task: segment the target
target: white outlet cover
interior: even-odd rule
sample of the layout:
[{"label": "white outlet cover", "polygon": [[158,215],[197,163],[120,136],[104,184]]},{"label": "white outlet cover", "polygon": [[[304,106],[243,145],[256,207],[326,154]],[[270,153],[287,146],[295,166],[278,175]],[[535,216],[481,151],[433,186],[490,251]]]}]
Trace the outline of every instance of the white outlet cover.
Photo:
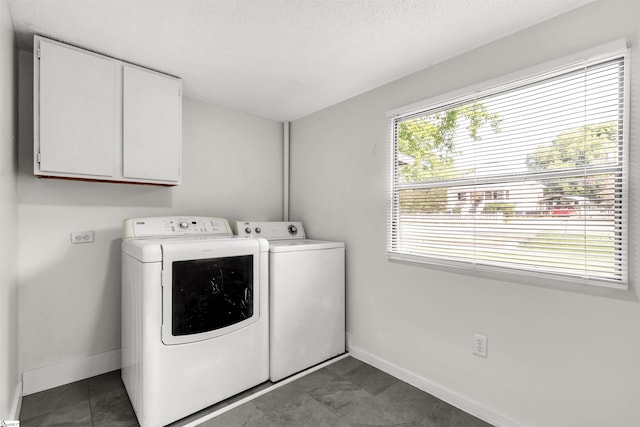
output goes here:
[{"label": "white outlet cover", "polygon": [[488,340],[487,336],[479,334],[473,334],[473,348],[472,350],[473,354],[483,357],[487,358]]},{"label": "white outlet cover", "polygon": [[93,231],[87,231],[83,232],[72,232],[71,235],[71,243],[73,244],[84,243],[90,243],[94,242],[94,235]]}]

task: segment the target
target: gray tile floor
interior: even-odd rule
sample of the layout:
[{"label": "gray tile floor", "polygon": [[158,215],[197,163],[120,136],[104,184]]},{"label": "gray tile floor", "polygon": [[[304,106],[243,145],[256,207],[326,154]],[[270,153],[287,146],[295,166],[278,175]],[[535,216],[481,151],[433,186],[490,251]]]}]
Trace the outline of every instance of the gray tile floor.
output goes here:
[{"label": "gray tile floor", "polygon": [[20,427],[53,426],[138,426],[134,413],[120,377],[120,370],[27,396],[23,398],[20,416]]},{"label": "gray tile floor", "polygon": [[[390,426],[399,427],[486,427],[490,425],[363,362],[348,357],[265,394],[203,423],[203,427],[307,427],[333,426],[338,427]],[[138,425],[132,408],[121,381],[119,370],[109,373],[25,397],[23,401],[20,419],[21,427],[76,426],[108,426],[125,427]],[[178,427],[270,386],[268,382],[175,423],[171,427]]]}]

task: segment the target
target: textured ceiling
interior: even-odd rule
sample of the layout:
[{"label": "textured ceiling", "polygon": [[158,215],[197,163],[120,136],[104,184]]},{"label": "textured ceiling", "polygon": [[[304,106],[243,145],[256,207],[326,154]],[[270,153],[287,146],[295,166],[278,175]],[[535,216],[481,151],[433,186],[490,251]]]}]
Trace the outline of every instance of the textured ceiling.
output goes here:
[{"label": "textured ceiling", "polygon": [[587,3],[593,0],[9,0],[20,49],[31,49],[33,33],[38,34],[183,78],[184,95],[280,121],[293,120],[319,110]]}]

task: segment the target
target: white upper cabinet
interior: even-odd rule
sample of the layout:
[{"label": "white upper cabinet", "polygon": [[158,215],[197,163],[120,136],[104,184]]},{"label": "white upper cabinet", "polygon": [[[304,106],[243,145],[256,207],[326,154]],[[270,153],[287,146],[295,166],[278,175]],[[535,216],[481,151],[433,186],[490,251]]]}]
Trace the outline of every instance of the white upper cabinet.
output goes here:
[{"label": "white upper cabinet", "polygon": [[116,120],[117,111],[115,98],[117,70],[114,62],[93,55],[89,55],[53,44],[43,42],[40,46],[41,67],[40,72],[40,146],[41,159],[40,168],[43,172],[65,172],[90,175],[98,177],[112,177],[114,173],[114,144],[116,140],[117,125]]},{"label": "white upper cabinet", "polygon": [[72,178],[90,180],[177,185],[181,183],[181,127],[182,117],[181,80],[77,48],[36,36],[34,41],[34,173],[39,176]]},{"label": "white upper cabinet", "polygon": [[180,81],[138,68],[125,65],[123,69],[123,103],[124,107],[123,116],[123,174],[125,178],[152,179],[171,181],[178,181],[180,177],[179,161],[181,153],[180,147],[174,142],[181,140],[181,112]]}]

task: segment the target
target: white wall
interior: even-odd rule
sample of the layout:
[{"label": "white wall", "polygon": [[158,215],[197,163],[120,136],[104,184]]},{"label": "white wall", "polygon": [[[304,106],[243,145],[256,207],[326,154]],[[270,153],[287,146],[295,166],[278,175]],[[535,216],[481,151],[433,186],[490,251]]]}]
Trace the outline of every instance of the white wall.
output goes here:
[{"label": "white wall", "polygon": [[18,298],[17,263],[16,252],[18,231],[17,226],[17,205],[16,182],[17,166],[16,139],[16,115],[15,111],[17,83],[16,70],[17,66],[14,42],[14,31],[7,0],[0,0],[0,222],[3,226],[0,248],[0,420],[15,418],[16,390],[19,382],[18,371]]},{"label": "white wall", "polygon": [[[32,54],[20,51],[19,56],[20,73],[19,102],[20,138],[19,191],[20,240],[18,254],[20,310],[20,371],[27,371],[106,352],[120,348],[120,253],[122,220],[129,217],[180,214],[224,217],[228,219],[279,220],[282,216],[282,131],[280,123],[221,108],[188,98],[183,99],[183,185],[171,188],[152,186],[86,182],[35,178],[32,171],[33,147]],[[94,230],[96,243],[71,245],[69,232]]]},{"label": "white wall", "polygon": [[[347,249],[347,316],[350,347],[354,354],[402,375],[439,395],[500,425],[592,427],[631,427],[640,425],[640,340],[639,267],[640,193],[640,99],[640,53],[638,1],[601,0],[467,53],[292,123],[291,134],[291,218],[303,221],[310,237],[345,240]],[[386,111],[605,43],[626,36],[634,56],[632,87],[634,108],[631,138],[631,166],[630,270],[632,285],[630,291],[620,291],[496,280],[391,261],[386,259],[387,181],[389,138]],[[478,332],[489,336],[488,359],[471,355],[472,333]]]}]

